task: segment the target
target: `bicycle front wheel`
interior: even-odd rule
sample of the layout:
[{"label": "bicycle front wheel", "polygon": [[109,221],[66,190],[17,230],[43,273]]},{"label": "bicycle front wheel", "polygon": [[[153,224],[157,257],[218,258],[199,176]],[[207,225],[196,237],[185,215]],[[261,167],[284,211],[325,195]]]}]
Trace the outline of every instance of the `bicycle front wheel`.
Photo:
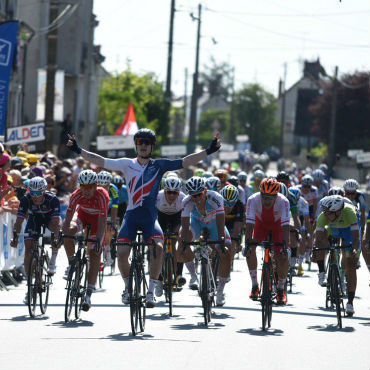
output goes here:
[{"label": "bicycle front wheel", "polygon": [[130,308],[130,318],[132,333],[135,336],[138,331],[139,314],[140,290],[140,284],[138,278],[138,273],[136,267],[134,263],[132,263],[130,268],[129,283]]},{"label": "bicycle front wheel", "polygon": [[202,300],[203,312],[204,322],[207,327],[210,320],[210,306],[209,293],[210,285],[208,271],[207,272],[208,267],[208,263],[206,263],[202,261],[201,266],[200,282],[199,286],[201,299]]},{"label": "bicycle front wheel", "polygon": [[139,271],[141,271],[141,272],[138,276],[139,288],[140,298],[138,307],[139,311],[139,323],[141,332],[144,332],[145,328],[146,316],[146,301],[147,283],[145,278],[145,274],[144,267],[142,264],[141,267]]},{"label": "bicycle front wheel", "polygon": [[164,282],[164,287],[166,302],[168,302],[169,306],[169,315],[172,316],[173,314],[173,303],[172,298],[173,288],[175,283],[174,272],[174,263],[173,256],[171,255],[166,255],[164,265],[164,272],[163,276]]},{"label": "bicycle front wheel", "polygon": [[45,313],[47,309],[49,296],[49,290],[52,283],[52,279],[50,275],[48,274],[49,258],[47,254],[45,254],[40,261],[40,274],[39,274],[41,278],[39,295],[40,301],[40,309],[43,315]]},{"label": "bicycle front wheel", "polygon": [[36,309],[38,292],[39,284],[38,258],[38,257],[34,252],[31,257],[30,264],[29,264],[28,287],[28,307],[29,313],[31,317],[35,317],[35,313]]},{"label": "bicycle front wheel", "polygon": [[110,246],[110,249],[112,262],[110,268],[111,266],[111,275],[113,276],[115,272],[116,263],[116,259],[117,253],[115,241],[112,239]]},{"label": "bicycle front wheel", "polygon": [[66,286],[67,292],[65,306],[65,322],[69,322],[72,310],[75,306],[78,292],[79,281],[78,262],[76,267],[76,260],[74,260],[70,266],[67,283],[67,288]]},{"label": "bicycle front wheel", "polygon": [[262,273],[261,301],[262,311],[262,328],[264,331],[268,327],[270,327],[271,321],[272,311],[271,282],[271,274],[270,267],[264,263]]},{"label": "bicycle front wheel", "polygon": [[76,298],[75,303],[75,319],[79,319],[81,312],[83,303],[87,288],[88,272],[88,262],[85,256],[84,259],[78,261],[78,268],[76,272],[76,274],[78,270],[78,275],[76,275],[75,280],[76,278],[75,285]]},{"label": "bicycle front wheel", "polygon": [[333,300],[333,302],[335,306],[337,318],[338,326],[340,328],[342,328],[342,311],[341,313],[342,305],[342,298],[340,293],[341,291],[340,282],[340,278],[338,268],[335,264],[331,270],[331,288]]}]

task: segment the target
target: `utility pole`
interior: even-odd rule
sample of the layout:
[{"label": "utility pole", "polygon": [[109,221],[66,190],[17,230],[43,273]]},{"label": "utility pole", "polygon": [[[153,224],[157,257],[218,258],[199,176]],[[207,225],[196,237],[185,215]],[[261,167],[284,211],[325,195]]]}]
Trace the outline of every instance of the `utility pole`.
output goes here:
[{"label": "utility pole", "polygon": [[162,137],[162,144],[168,144],[169,124],[170,118],[171,96],[171,88],[172,66],[173,44],[173,30],[174,26],[175,6],[175,0],[171,0],[170,22],[169,37],[168,47],[167,70],[167,75],[165,95],[165,107],[164,118],[161,131]]},{"label": "utility pole", "polygon": [[[57,64],[57,40],[58,34],[57,27],[53,27],[47,34],[47,66],[45,106],[45,144],[46,150],[52,151],[53,142],[54,116],[55,88],[55,79]],[[49,6],[49,25],[57,18],[58,14],[58,0],[51,0]]]},{"label": "utility pole", "polygon": [[281,97],[282,101],[281,106],[281,118],[280,127],[281,131],[280,142],[280,156],[283,157],[284,155],[284,136],[285,116],[286,94],[285,93],[286,82],[287,68],[287,63],[284,63],[284,79],[282,83],[282,87],[281,92],[282,92]]},{"label": "utility pole", "polygon": [[232,144],[235,142],[234,115],[234,95],[235,91],[234,91],[235,71],[235,67],[232,68],[231,85],[231,99],[230,116],[230,120],[229,131],[228,135],[229,143]]},{"label": "utility pole", "polygon": [[183,105],[184,103],[184,129],[186,124],[187,108],[187,93],[188,75],[188,70],[189,69],[185,68],[185,72],[184,87],[184,100]]},{"label": "utility pole", "polygon": [[194,152],[195,148],[196,127],[196,123],[198,92],[198,84],[199,62],[200,36],[201,28],[201,13],[202,7],[200,3],[198,6],[198,18],[194,17],[192,18],[198,21],[198,25],[196,43],[196,54],[195,67],[195,71],[193,75],[193,85],[191,102],[190,123],[188,142],[188,153]]},{"label": "utility pole", "polygon": [[335,146],[336,119],[337,105],[338,81],[337,82],[338,73],[338,66],[336,66],[335,69],[334,78],[332,79],[333,83],[332,99],[331,112],[330,128],[329,135],[329,167],[332,171],[332,169],[335,164],[335,157],[336,153]]}]

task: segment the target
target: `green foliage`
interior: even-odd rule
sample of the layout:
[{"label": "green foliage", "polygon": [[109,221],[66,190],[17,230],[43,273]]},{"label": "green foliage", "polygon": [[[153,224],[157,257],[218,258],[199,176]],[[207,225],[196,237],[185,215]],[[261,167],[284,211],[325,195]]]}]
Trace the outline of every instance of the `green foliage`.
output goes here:
[{"label": "green foliage", "polygon": [[203,146],[207,145],[212,138],[214,129],[213,126],[216,120],[217,120],[220,126],[219,130],[222,134],[226,135],[227,130],[226,129],[229,123],[230,114],[228,109],[224,110],[208,110],[201,113],[198,131],[198,140],[199,144]]},{"label": "green foliage", "polygon": [[120,73],[116,73],[103,80],[100,88],[98,105],[99,113],[99,121],[107,123],[108,134],[112,134],[121,124],[130,101],[133,103],[136,117],[139,128],[146,127],[153,129],[157,134],[160,130],[160,123],[163,116],[164,108],[164,100],[162,83],[158,81],[156,75],[152,73],[147,73],[143,75],[138,75],[129,70]]},{"label": "green foliage", "polygon": [[311,149],[311,154],[315,157],[321,158],[322,159],[327,157],[328,155],[328,146],[324,143],[321,142],[315,147]]},{"label": "green foliage", "polygon": [[242,88],[235,93],[235,98],[234,102],[236,122],[235,123],[235,136],[239,134],[245,134],[249,135],[252,149],[257,152],[261,152],[270,146],[279,144],[280,130],[278,125],[275,121],[277,106],[275,97],[258,84],[254,83],[252,84],[244,84]]}]

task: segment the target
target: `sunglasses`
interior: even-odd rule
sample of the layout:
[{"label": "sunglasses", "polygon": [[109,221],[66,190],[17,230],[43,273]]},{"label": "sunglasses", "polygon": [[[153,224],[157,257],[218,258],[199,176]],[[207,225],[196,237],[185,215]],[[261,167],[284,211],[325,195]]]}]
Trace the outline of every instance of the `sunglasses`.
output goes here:
[{"label": "sunglasses", "polygon": [[261,193],[261,197],[264,199],[272,199],[276,198],[277,195],[273,195]]},{"label": "sunglasses", "polygon": [[311,188],[311,186],[305,185],[303,185],[302,188],[309,189]]},{"label": "sunglasses", "polygon": [[167,194],[172,195],[176,195],[180,193],[177,191],[166,191]]},{"label": "sunglasses", "polygon": [[350,192],[346,191],[345,194],[348,195],[353,196],[351,195],[356,195],[356,192]]},{"label": "sunglasses", "polygon": [[203,193],[202,191],[201,193],[195,194],[191,194],[191,197],[194,198],[200,197]]},{"label": "sunglasses", "polygon": [[235,202],[224,202],[224,205],[230,207],[235,207],[233,206],[237,203]]},{"label": "sunglasses", "polygon": [[81,184],[80,187],[81,190],[90,190],[94,188],[95,184],[87,184],[85,185]]},{"label": "sunglasses", "polygon": [[44,192],[42,191],[30,191],[31,198],[32,197],[38,197],[44,194]]},{"label": "sunglasses", "polygon": [[146,145],[148,146],[153,144],[153,141],[151,139],[139,138],[136,140],[136,144],[139,145]]}]

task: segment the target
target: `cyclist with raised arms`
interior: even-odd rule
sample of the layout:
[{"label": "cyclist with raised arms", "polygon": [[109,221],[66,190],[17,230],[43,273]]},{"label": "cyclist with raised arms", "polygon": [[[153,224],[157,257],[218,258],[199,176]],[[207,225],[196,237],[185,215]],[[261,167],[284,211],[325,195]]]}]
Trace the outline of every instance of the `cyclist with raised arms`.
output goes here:
[{"label": "cyclist with raised arms", "polygon": [[[63,233],[67,235],[74,235],[78,232],[86,231],[87,225],[91,226],[89,238],[96,239],[96,243],[89,245],[89,260],[88,285],[82,308],[85,312],[91,308],[91,296],[94,291],[101,258],[102,247],[104,244],[105,238],[106,222],[108,214],[109,196],[108,192],[104,188],[97,186],[98,176],[93,170],[82,170],[78,176],[77,181],[80,187],[72,193],[66,215],[63,225]],[[70,266],[74,258],[75,248],[74,239],[65,238],[64,245]],[[65,279],[68,279],[69,267],[66,272]]]},{"label": "cyclist with raised arms", "polygon": [[[175,232],[179,232],[181,224],[181,220],[182,202],[186,195],[181,190],[182,182],[178,177],[172,176],[167,176],[164,182],[164,190],[159,191],[157,198],[156,206],[158,210],[158,221],[160,226],[163,231]],[[173,251],[174,260],[176,265],[177,281],[180,286],[184,285],[187,281],[182,277],[183,263],[177,261],[175,248]],[[156,296],[161,296],[163,293],[163,285],[161,279],[156,285],[155,292]]]},{"label": "cyclist with raised arms", "polygon": [[[248,199],[246,213],[246,230],[245,232],[246,246],[248,246],[248,241],[257,242],[261,242],[265,240],[270,232],[272,232],[272,238],[274,243],[283,243],[287,246],[289,245],[290,219],[288,199],[279,193],[280,189],[280,184],[275,178],[266,178],[260,184],[260,192],[254,194]],[[284,288],[289,267],[288,255],[283,252],[283,247],[274,247],[277,266],[278,281],[277,284],[277,304],[284,305],[288,302]],[[257,268],[256,245],[243,250],[243,254],[246,258],[252,282],[252,290],[249,297],[253,300],[258,300],[259,289],[257,277]]]},{"label": "cyclist with raised arms", "polygon": [[163,250],[163,233],[157,220],[156,202],[161,180],[164,173],[195,165],[209,155],[217,151],[221,146],[218,132],[207,149],[200,152],[191,154],[181,159],[172,160],[166,159],[152,159],[151,155],[156,142],[156,135],[152,130],[144,128],[137,131],[134,136],[135,148],[137,152],[137,158],[108,159],[94,153],[89,152],[79,147],[74,136],[70,135],[67,145],[70,149],[84,158],[100,167],[115,171],[121,171],[125,177],[129,198],[128,207],[118,237],[118,242],[127,242],[127,245],[118,246],[118,264],[125,286],[122,296],[123,304],[129,304],[129,296],[128,287],[130,266],[129,262],[130,248],[129,243],[135,239],[137,230],[141,229],[147,242],[154,240],[156,248],[156,258],[154,258],[154,246],[150,245],[150,258],[152,262],[150,266],[150,277],[146,303],[148,307],[155,307],[154,289],[157,282],[161,269]]},{"label": "cyclist with raised arms", "polygon": [[[357,277],[356,268],[358,259],[361,251],[360,232],[355,206],[345,203],[343,196],[338,195],[334,195],[323,198],[322,205],[323,212],[319,216],[317,220],[315,239],[315,245],[319,248],[324,248],[328,246],[328,236],[344,239],[346,247],[344,255],[344,261],[347,274],[347,287],[348,301],[346,307],[346,313],[350,316],[354,315],[353,301],[355,294],[357,282]],[[322,265],[324,264],[324,251],[316,252]],[[321,266],[322,273],[325,275],[325,269]],[[324,287],[326,284],[322,284]]]},{"label": "cyclist with raised arms", "polygon": [[[18,244],[18,233],[20,233],[23,221],[28,217],[24,233],[41,232],[41,228],[45,225],[57,237],[61,228],[60,207],[60,202],[56,195],[50,192],[46,191],[47,187],[47,183],[45,179],[41,177],[35,177],[29,180],[28,186],[29,192],[20,199],[20,204],[18,209],[17,218],[13,228],[14,236],[10,244],[12,247],[16,248]],[[26,276],[28,276],[30,259],[32,253],[33,239],[31,235],[25,238],[25,248],[24,265]],[[53,249],[48,271],[49,275],[54,275],[56,271],[56,259],[58,251],[55,242],[52,240]],[[23,303],[28,304],[28,298],[27,294]]]},{"label": "cyclist with raised arms", "polygon": [[[210,241],[225,240],[226,251],[220,252],[220,264],[218,273],[219,277],[218,281],[216,301],[216,306],[223,306],[225,303],[224,287],[229,278],[231,267],[231,241],[229,233],[225,225],[225,219],[224,202],[223,198],[220,194],[210,190],[207,190],[204,178],[196,177],[192,177],[186,183],[186,189],[189,195],[184,198],[183,203],[183,208],[181,216],[181,236],[187,243],[196,240],[200,236],[203,229],[208,229]],[[184,262],[187,262],[187,267],[191,275],[191,279],[189,285],[193,289],[198,289],[196,270],[195,272],[194,255],[188,245],[183,253]]]}]

